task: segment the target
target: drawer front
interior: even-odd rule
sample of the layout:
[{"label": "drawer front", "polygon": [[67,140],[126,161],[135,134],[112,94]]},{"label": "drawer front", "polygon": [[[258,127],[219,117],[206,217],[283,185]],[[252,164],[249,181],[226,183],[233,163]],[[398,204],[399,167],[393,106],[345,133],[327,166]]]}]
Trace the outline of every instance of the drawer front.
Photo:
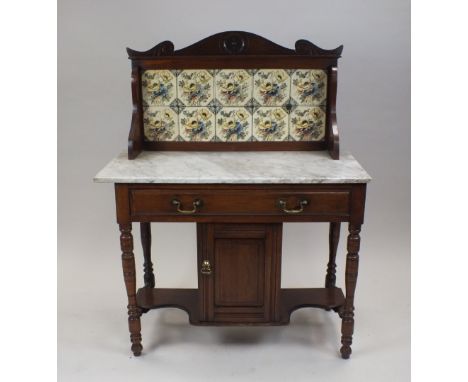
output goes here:
[{"label": "drawer front", "polygon": [[350,212],[350,197],[351,191],[347,189],[327,189],[313,190],[303,189],[299,190],[283,189],[231,189],[227,188],[210,190],[210,189],[141,189],[135,188],[130,190],[130,207],[132,216],[206,216],[225,215],[296,216],[331,215],[348,216]]}]

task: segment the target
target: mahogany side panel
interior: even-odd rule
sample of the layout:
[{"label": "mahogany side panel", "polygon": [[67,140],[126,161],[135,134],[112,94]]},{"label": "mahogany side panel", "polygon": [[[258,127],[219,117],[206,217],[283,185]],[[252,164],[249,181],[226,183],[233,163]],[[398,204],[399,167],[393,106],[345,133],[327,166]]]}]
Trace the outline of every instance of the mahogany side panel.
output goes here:
[{"label": "mahogany side panel", "polygon": [[329,68],[328,75],[327,108],[327,119],[326,117],[327,129],[326,133],[327,135],[327,148],[329,153],[332,158],[338,160],[339,158],[339,137],[337,125],[336,109],[337,87],[337,66],[333,66]]},{"label": "mahogany side panel", "polygon": [[135,159],[143,149],[144,141],[142,110],[141,81],[141,71],[138,65],[132,64],[131,84],[132,98],[132,110],[131,125],[128,140],[128,159]]}]

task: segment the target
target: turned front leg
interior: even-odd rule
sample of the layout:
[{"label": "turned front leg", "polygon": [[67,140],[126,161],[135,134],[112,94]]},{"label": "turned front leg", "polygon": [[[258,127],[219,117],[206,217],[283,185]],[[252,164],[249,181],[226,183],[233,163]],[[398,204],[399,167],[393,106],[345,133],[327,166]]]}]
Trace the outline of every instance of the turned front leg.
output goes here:
[{"label": "turned front leg", "polygon": [[139,356],[142,350],[141,339],[141,322],[140,324],[141,309],[137,306],[136,293],[136,280],[135,261],[133,251],[133,238],[131,232],[131,223],[127,224],[120,224],[119,227],[121,233],[120,238],[120,242],[122,253],[122,262],[124,279],[128,298],[128,319],[131,343],[132,343],[131,350],[135,356]]},{"label": "turned front leg", "polygon": [[153,271],[153,265],[151,259],[151,228],[149,222],[141,222],[140,225],[141,240],[143,249],[144,261],[144,283],[145,287],[151,288],[155,288],[155,279]]},{"label": "turned front leg", "polygon": [[347,359],[350,357],[352,350],[351,351],[352,338],[354,327],[354,296],[358,273],[360,238],[359,234],[361,226],[349,223],[349,233],[347,241],[347,252],[345,277],[346,295],[345,301],[342,313],[342,336],[341,340],[342,346],[340,350],[342,358]]},{"label": "turned front leg", "polygon": [[329,261],[327,267],[327,271],[325,283],[325,288],[330,288],[335,287],[336,281],[336,256],[339,239],[340,234],[340,230],[341,222],[331,222],[329,232]]}]

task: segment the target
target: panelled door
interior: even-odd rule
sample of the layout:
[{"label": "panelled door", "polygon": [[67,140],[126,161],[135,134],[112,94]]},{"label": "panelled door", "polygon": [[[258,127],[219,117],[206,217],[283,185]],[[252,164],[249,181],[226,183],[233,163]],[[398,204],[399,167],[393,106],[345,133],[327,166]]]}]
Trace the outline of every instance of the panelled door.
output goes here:
[{"label": "panelled door", "polygon": [[281,240],[282,224],[199,224],[197,225],[198,233],[198,254],[200,305],[203,321],[230,324],[252,322],[264,323],[274,321],[279,313],[276,311],[280,279]]}]

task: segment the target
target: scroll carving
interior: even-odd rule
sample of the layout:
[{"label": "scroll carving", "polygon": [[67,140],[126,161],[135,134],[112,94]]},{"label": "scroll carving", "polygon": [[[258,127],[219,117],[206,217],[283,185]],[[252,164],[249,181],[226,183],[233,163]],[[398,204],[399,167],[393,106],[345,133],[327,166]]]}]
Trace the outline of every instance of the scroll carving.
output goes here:
[{"label": "scroll carving", "polygon": [[230,31],[215,34],[179,50],[174,50],[173,42],[167,41],[162,42],[147,51],[138,51],[128,48],[127,51],[129,58],[134,59],[167,56],[206,55],[283,55],[320,57],[339,58],[342,51],[343,45],[331,50],[322,49],[309,41],[301,39],[296,42],[295,49],[290,49],[279,45],[263,37],[252,33],[240,31]]},{"label": "scroll carving", "polygon": [[174,44],[170,41],[163,41],[152,48],[146,51],[142,52],[127,48],[127,52],[130,58],[135,58],[142,57],[149,58],[147,57],[169,56],[174,53]]},{"label": "scroll carving", "polygon": [[301,39],[295,42],[295,49],[296,53],[301,55],[320,56],[327,56],[339,58],[341,55],[343,49],[343,45],[331,50],[326,50],[319,47],[307,40]]}]

